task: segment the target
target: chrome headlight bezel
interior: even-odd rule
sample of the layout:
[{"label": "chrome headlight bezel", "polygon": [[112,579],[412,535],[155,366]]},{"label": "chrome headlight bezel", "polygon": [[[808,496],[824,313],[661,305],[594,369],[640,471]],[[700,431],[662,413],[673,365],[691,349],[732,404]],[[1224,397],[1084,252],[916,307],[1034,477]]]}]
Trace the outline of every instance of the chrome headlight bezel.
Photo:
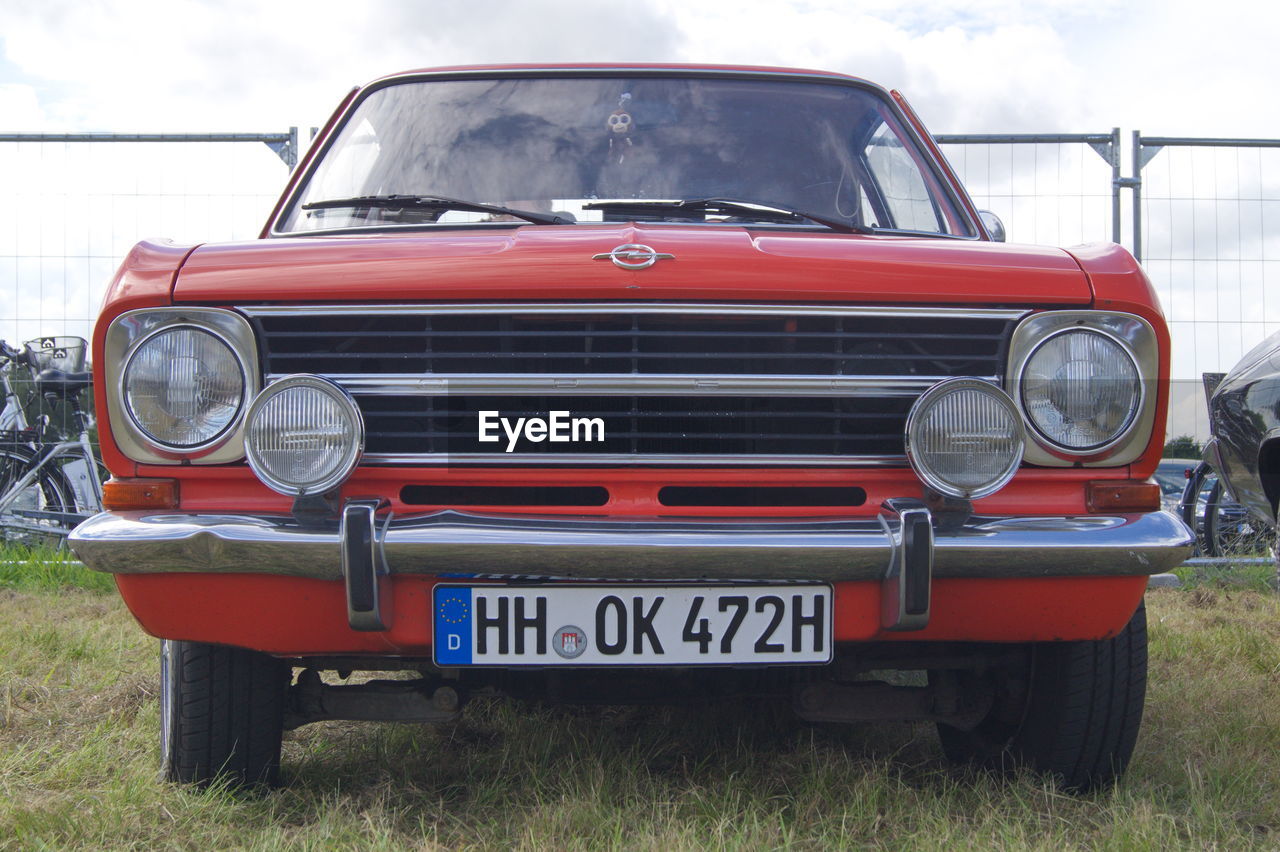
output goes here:
[{"label": "chrome headlight bezel", "polygon": [[[1156,415],[1159,368],[1159,348],[1155,331],[1145,319],[1129,313],[1085,310],[1049,311],[1033,315],[1022,321],[1015,330],[1010,343],[1006,389],[1022,411],[1027,424],[1025,462],[1045,466],[1112,466],[1130,463],[1140,457],[1148,445]],[[1052,338],[1076,330],[1097,333],[1118,345],[1137,369],[1139,397],[1135,413],[1123,429],[1103,444],[1077,449],[1058,444],[1040,432],[1023,406],[1023,385],[1026,368],[1033,355]]]},{"label": "chrome headlight bezel", "polygon": [[[250,400],[262,384],[253,329],[244,317],[230,310],[211,308],[149,308],[125,312],[112,321],[104,340],[106,406],[114,440],[122,453],[135,462],[170,464],[183,461],[201,465],[233,462],[243,458],[243,425]],[[166,444],[155,439],[139,427],[130,411],[124,385],[127,368],[140,348],[159,334],[180,327],[188,327],[211,334],[229,348],[239,367],[243,381],[243,388],[236,415],[216,436],[198,445],[183,447]]]},{"label": "chrome headlight bezel", "polygon": [[[271,489],[286,496],[299,497],[324,494],[338,487],[350,477],[357,467],[363,455],[365,434],[363,415],[353,396],[339,384],[327,378],[311,374],[294,374],[275,381],[260,391],[249,406],[245,419],[245,454],[249,465],[256,477]],[[252,440],[253,423],[265,406],[282,394],[296,388],[306,388],[328,396],[343,412],[351,424],[352,434],[343,451],[346,457],[323,478],[300,484],[284,480],[271,470]]]}]

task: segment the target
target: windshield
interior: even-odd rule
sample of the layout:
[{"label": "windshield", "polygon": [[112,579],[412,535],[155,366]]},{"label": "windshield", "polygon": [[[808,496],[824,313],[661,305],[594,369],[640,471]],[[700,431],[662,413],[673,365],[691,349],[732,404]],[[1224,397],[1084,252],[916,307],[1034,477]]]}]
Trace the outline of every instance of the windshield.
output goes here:
[{"label": "windshield", "polygon": [[[602,201],[724,199],[777,207],[852,226],[962,236],[973,233],[920,151],[883,98],[870,90],[850,85],[750,78],[684,78],[639,76],[421,80],[399,83],[375,90],[360,102],[288,208],[278,229],[287,232],[512,220],[511,216],[430,204],[389,204],[386,196],[428,196],[558,215],[566,221],[753,221],[751,211],[733,210],[732,215],[655,205],[647,209],[598,204]],[[762,214],[758,221],[780,221]],[[376,195],[378,203],[359,203]]]}]

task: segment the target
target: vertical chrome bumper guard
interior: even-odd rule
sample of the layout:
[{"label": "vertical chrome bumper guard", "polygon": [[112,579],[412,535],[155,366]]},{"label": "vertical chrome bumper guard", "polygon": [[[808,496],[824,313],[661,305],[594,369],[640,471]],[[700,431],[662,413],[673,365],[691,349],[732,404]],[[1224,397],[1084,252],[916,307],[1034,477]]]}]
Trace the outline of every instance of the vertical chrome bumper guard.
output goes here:
[{"label": "vertical chrome bumper guard", "polygon": [[901,631],[922,629],[929,624],[934,543],[931,513],[922,501],[908,498],[895,498],[885,501],[881,511],[880,521],[892,545],[890,563],[881,587],[881,624],[884,629]]},{"label": "vertical chrome bumper guard", "polygon": [[352,629],[360,631],[382,631],[388,629],[391,620],[389,610],[392,597],[383,587],[389,583],[387,569],[379,548],[376,526],[376,513],[382,501],[375,499],[351,499],[344,504],[341,515],[339,534],[342,570],[345,583],[349,623]]}]

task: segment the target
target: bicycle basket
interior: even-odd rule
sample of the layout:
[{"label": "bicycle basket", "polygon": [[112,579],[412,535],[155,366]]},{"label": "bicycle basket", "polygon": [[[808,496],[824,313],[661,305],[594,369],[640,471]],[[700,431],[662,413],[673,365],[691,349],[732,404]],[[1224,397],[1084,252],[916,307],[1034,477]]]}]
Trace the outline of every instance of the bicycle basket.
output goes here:
[{"label": "bicycle basket", "polygon": [[87,342],[83,338],[68,336],[38,338],[25,342],[32,354],[37,371],[53,369],[69,372],[79,372],[85,369]]}]

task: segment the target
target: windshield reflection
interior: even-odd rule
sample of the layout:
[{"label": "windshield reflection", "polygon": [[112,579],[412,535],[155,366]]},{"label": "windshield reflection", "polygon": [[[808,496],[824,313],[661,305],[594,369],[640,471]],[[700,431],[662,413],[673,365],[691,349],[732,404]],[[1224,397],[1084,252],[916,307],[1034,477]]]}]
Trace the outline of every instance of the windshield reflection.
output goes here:
[{"label": "windshield reflection", "polygon": [[[647,77],[513,79],[423,80],[394,84],[374,91],[358,106],[288,212],[281,230],[289,231],[500,220],[482,213],[433,209],[399,209],[392,205],[302,208],[303,204],[333,199],[391,195],[441,196],[532,211],[564,213],[580,222],[617,218],[606,211],[582,209],[584,204],[605,199],[738,199],[814,213],[850,225],[968,236],[972,232],[886,104],[876,93],[859,87],[783,80]],[[683,218],[668,211],[651,218],[669,221]]]}]

